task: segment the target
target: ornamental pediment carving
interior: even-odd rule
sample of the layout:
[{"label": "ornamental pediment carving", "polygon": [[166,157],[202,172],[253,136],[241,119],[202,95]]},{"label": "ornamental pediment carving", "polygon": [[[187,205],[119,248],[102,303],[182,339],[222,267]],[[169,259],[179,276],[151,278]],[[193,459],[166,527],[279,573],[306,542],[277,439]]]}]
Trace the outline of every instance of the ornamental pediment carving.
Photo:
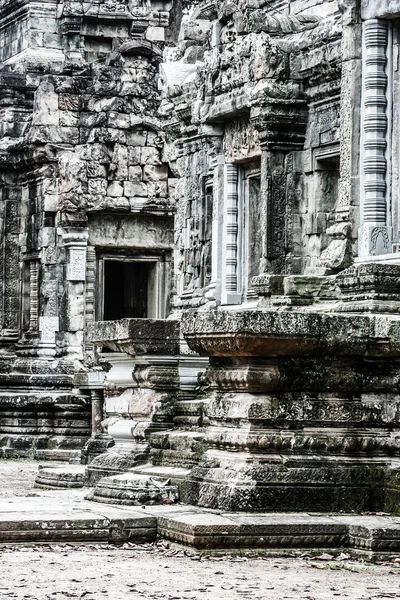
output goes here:
[{"label": "ornamental pediment carving", "polygon": [[150,9],[149,3],[145,0],[93,0],[89,1],[81,0],[64,0],[60,8],[61,16],[70,16],[93,17],[105,15],[117,15],[120,17],[131,18],[144,13],[148,13]]},{"label": "ornamental pediment carving", "polygon": [[278,43],[267,34],[262,32],[258,34],[252,33],[246,36],[238,36],[233,23],[231,22],[222,28],[220,35],[221,44],[219,54],[211,58],[211,66],[213,74],[209,80],[213,89],[213,92],[217,94],[226,92],[234,88],[246,85],[253,85],[261,79],[274,79],[283,80],[288,77],[288,53],[281,49]]}]

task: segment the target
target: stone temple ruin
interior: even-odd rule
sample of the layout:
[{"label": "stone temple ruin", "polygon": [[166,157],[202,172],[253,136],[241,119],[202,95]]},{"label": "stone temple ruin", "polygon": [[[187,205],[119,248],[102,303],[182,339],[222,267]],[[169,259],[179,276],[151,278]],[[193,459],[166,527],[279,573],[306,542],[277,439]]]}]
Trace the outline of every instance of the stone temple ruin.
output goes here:
[{"label": "stone temple ruin", "polygon": [[0,0],[0,116],[1,250],[0,456],[66,460],[66,468],[39,470],[38,487],[91,487],[92,501],[135,504],[175,501],[231,511],[398,511],[400,487],[400,75],[400,0],[249,0],[202,2],[178,29],[181,7],[170,0]]}]

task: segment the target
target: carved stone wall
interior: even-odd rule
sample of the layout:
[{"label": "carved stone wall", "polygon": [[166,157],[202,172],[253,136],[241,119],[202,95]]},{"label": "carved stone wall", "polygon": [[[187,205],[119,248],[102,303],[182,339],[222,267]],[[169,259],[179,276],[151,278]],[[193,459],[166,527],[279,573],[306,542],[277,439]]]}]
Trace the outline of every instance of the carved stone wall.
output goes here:
[{"label": "carved stone wall", "polygon": [[[94,347],[85,340],[86,322],[99,318],[103,300],[102,259],[153,261],[154,310],[164,317],[168,310],[171,262],[173,203],[170,199],[170,174],[163,151],[165,140],[164,123],[158,111],[160,100],[157,77],[171,4],[163,1],[155,7],[141,2],[36,2],[14,0],[0,3],[0,126],[2,137],[0,160],[2,264],[0,294],[1,326],[1,369],[6,380],[0,385],[0,398],[30,392],[27,373],[36,373],[37,394],[33,391],[25,406],[81,405],[74,391],[74,376],[91,369],[95,362]],[[84,411],[87,422],[82,431],[90,434],[90,403],[88,399]],[[25,436],[24,451],[35,442],[33,428]],[[71,447],[81,448],[86,437],[74,438],[71,432]],[[0,444],[12,448],[13,435],[3,436]],[[12,421],[16,436],[23,412]],[[56,376],[48,391],[48,373]],[[81,391],[89,399],[90,385]],[[42,450],[50,440],[50,434],[43,439]],[[60,392],[69,400],[58,401]],[[66,426],[66,440],[70,434]]]}]

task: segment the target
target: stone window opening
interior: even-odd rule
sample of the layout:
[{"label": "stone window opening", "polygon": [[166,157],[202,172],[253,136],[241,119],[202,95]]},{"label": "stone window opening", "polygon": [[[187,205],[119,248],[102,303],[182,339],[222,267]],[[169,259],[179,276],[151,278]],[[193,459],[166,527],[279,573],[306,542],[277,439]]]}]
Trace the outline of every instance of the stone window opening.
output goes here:
[{"label": "stone window opening", "polygon": [[213,192],[213,183],[211,178],[205,178],[203,183],[202,206],[202,218],[200,224],[200,229],[199,236],[202,244],[201,259],[201,269],[200,271],[202,280],[200,286],[204,288],[210,285],[212,277],[211,269],[212,245]]},{"label": "stone window opening", "polygon": [[251,286],[252,278],[260,273],[263,239],[262,226],[261,191],[261,169],[259,160],[245,163],[226,163],[225,184],[224,225],[223,229],[224,247],[221,257],[222,283],[221,305],[228,305],[242,304],[256,299],[256,295]]},{"label": "stone window opening", "polygon": [[131,255],[105,254],[98,257],[97,280],[96,320],[118,320],[126,318],[148,318],[152,319],[167,318],[169,295],[167,292],[169,285],[168,257],[161,255]]},{"label": "stone window opening", "polygon": [[117,261],[107,260],[104,264],[104,279],[103,320],[117,320],[125,318],[147,318],[149,311],[149,285],[150,271],[152,267],[149,263],[137,262]]},{"label": "stone window opening", "polygon": [[242,277],[243,301],[247,301],[257,299],[257,295],[251,286],[253,277],[260,274],[260,265],[262,257],[262,237],[260,229],[262,220],[261,209],[261,196],[260,163],[251,163],[241,168],[242,174],[240,178],[241,185],[242,207],[244,231],[242,238],[242,243],[243,247],[242,254],[243,258]]},{"label": "stone window opening", "polygon": [[309,207],[309,212],[314,213],[316,221],[315,228],[319,231],[313,231],[313,233],[324,233],[327,228],[334,223],[333,216],[337,208],[339,196],[340,166],[340,156],[336,148],[331,150],[326,150],[315,155],[315,160],[314,173],[316,189],[315,192],[315,202],[314,206]]}]

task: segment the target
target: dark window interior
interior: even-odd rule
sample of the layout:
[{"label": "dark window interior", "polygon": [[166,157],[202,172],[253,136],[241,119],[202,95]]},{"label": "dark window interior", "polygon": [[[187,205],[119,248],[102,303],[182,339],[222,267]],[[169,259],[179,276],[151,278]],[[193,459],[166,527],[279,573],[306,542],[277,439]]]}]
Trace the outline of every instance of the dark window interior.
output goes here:
[{"label": "dark window interior", "polygon": [[318,210],[328,213],[334,211],[337,202],[339,191],[340,161],[338,156],[334,156],[327,158],[318,160],[318,166],[319,188],[320,189]]},{"label": "dark window interior", "polygon": [[248,287],[251,287],[252,278],[260,274],[260,263],[262,256],[262,238],[259,229],[262,218],[261,210],[260,191],[260,177],[248,177],[248,209],[249,213],[248,220],[248,225],[249,229],[248,234]]},{"label": "dark window interior", "polygon": [[151,264],[144,262],[133,262],[104,260],[104,312],[103,316],[104,320],[117,320],[123,318],[147,318],[148,314],[148,287]]}]

